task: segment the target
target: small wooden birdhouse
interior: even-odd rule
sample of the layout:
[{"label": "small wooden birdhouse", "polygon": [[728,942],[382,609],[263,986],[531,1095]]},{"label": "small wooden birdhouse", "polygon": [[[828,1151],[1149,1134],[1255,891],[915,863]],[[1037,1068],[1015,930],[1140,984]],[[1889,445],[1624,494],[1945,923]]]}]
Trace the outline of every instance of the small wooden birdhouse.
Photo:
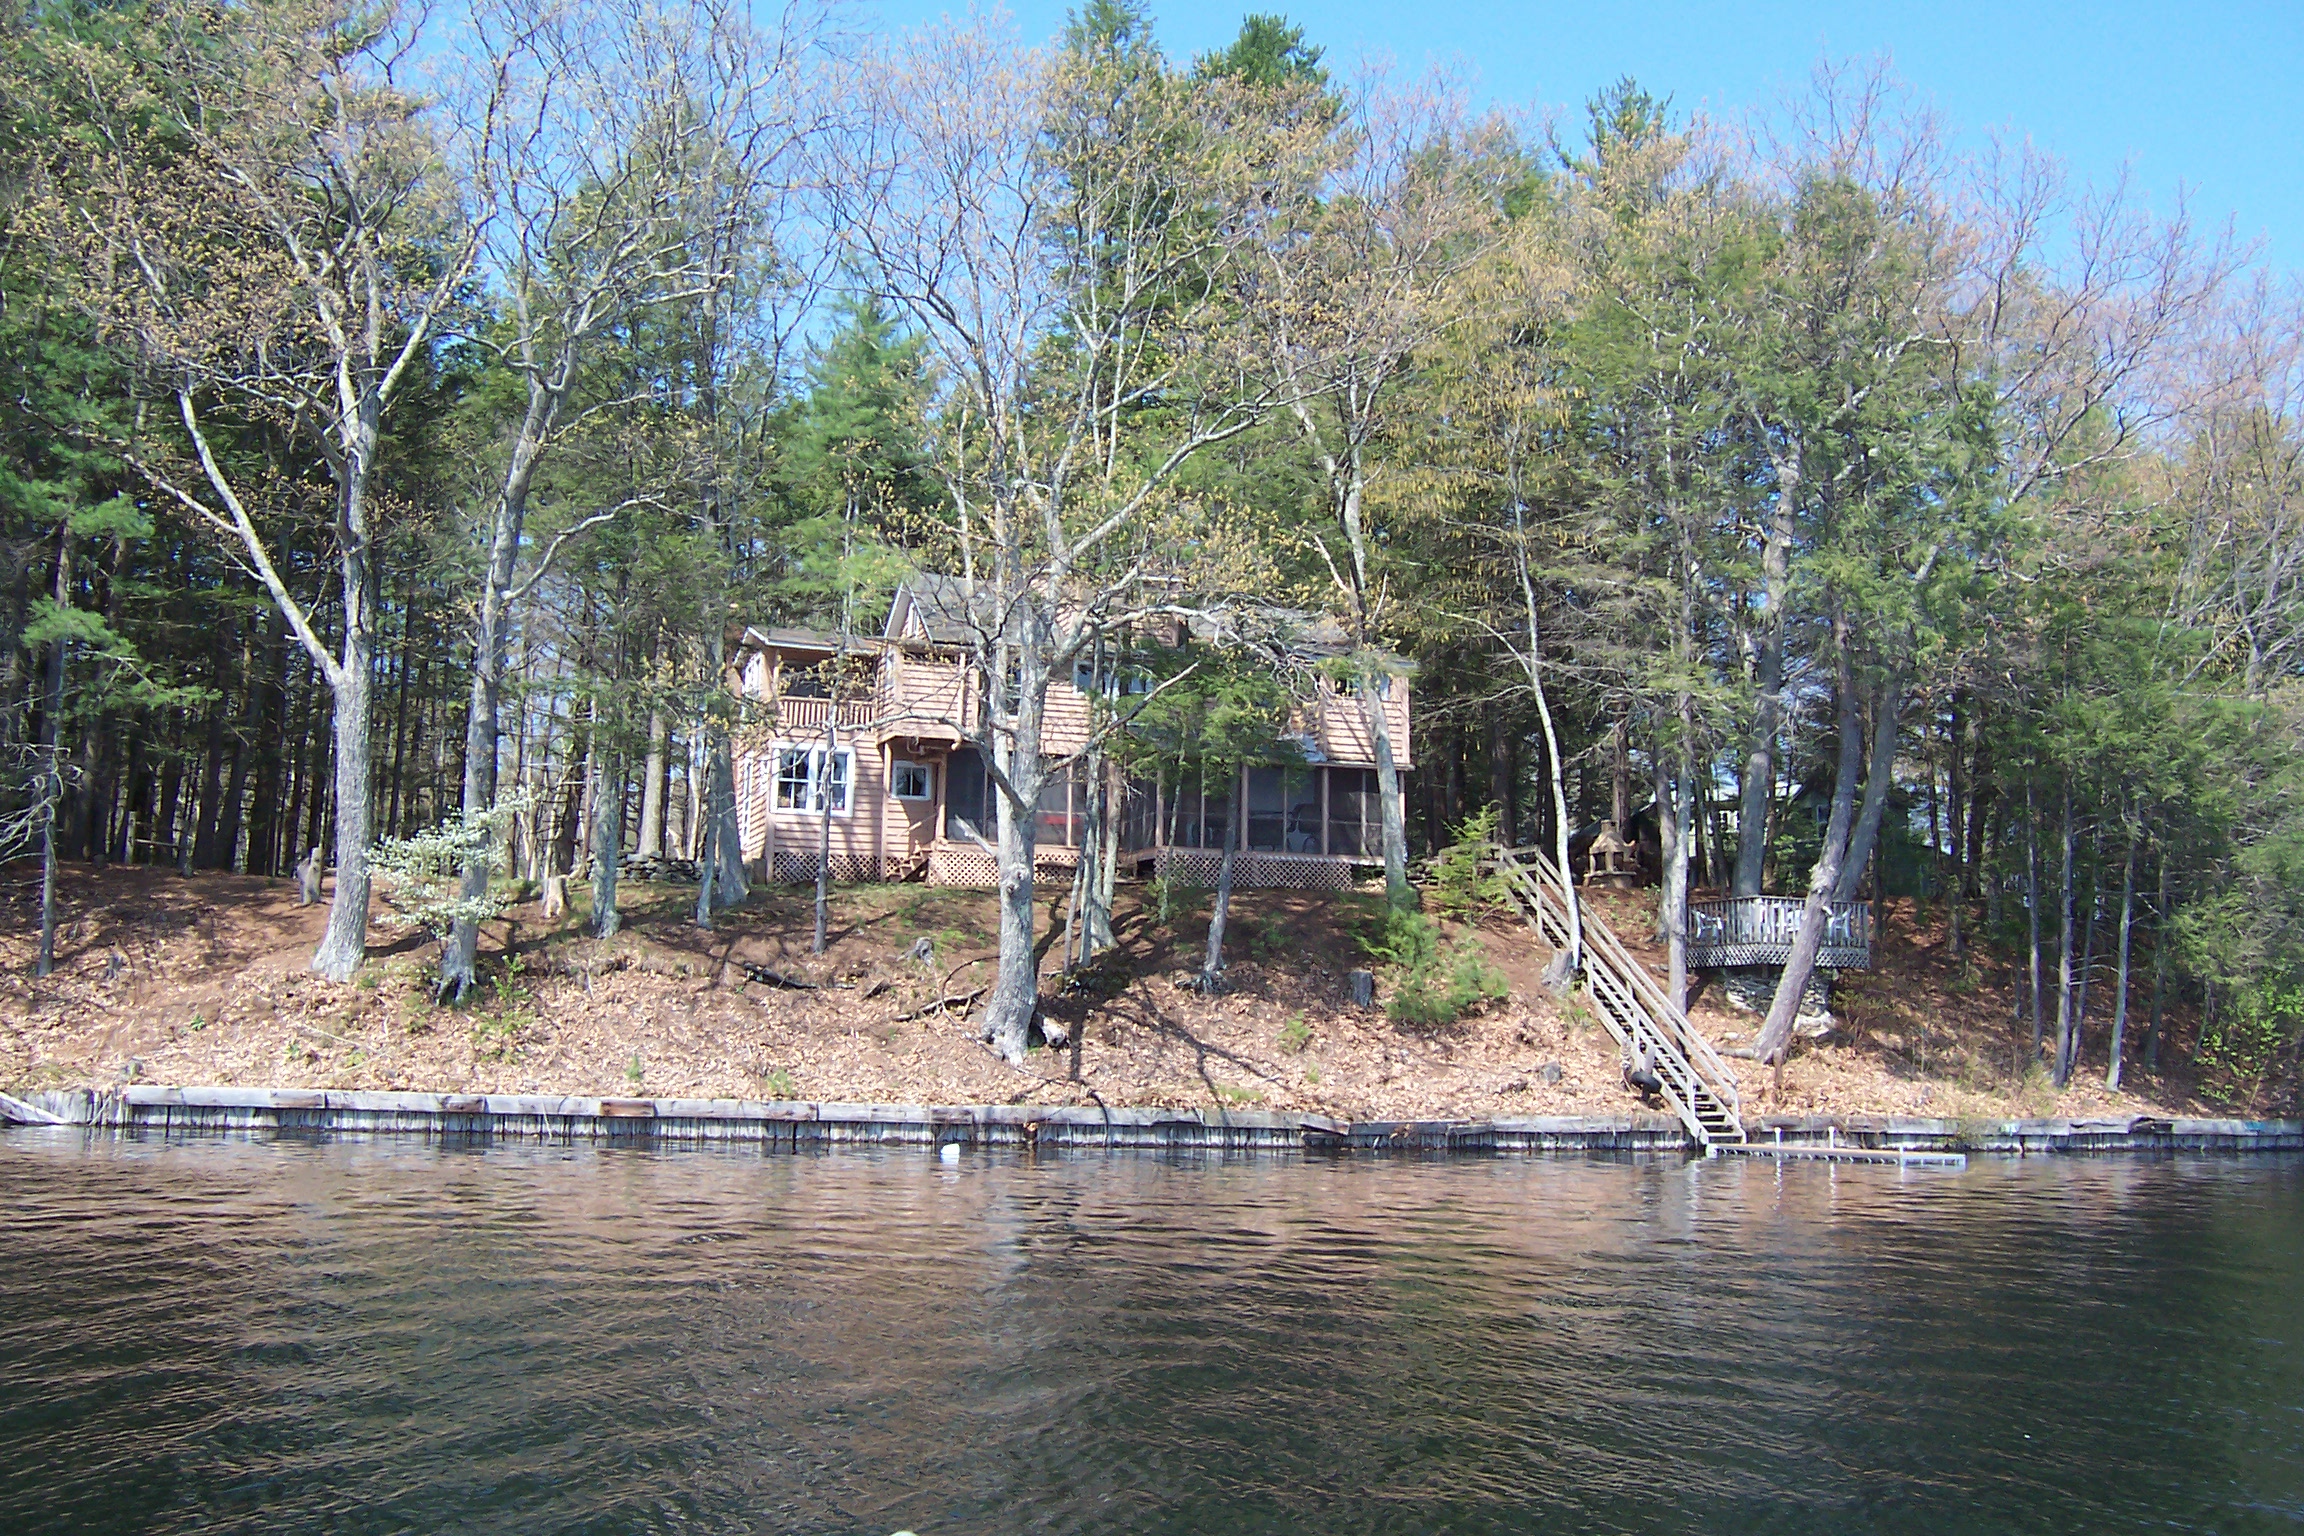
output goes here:
[{"label": "small wooden birdhouse", "polygon": [[1587,883],[1617,885],[1629,884],[1637,877],[1636,849],[1622,838],[1614,821],[1608,820],[1588,847]]}]

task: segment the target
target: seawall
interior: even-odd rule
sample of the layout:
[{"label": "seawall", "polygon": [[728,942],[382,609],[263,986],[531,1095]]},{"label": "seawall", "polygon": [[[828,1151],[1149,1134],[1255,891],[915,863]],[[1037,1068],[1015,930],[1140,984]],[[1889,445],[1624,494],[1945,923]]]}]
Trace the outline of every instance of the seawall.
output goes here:
[{"label": "seawall", "polygon": [[[1675,1118],[1659,1115],[1500,1118],[1488,1120],[1350,1121],[1310,1114],[1198,1109],[1007,1105],[929,1106],[768,1101],[457,1094],[131,1085],[114,1090],[75,1089],[0,1099],[0,1119],[151,1133],[393,1135],[558,1142],[752,1145],[791,1149],[856,1145],[1080,1148],[1087,1149],[1497,1154],[1546,1152],[1693,1153],[1700,1150]],[[1876,1117],[1759,1117],[1746,1121],[1750,1140],[1790,1145],[2022,1155],[2093,1153],[2235,1153],[2304,1151],[2304,1121],[2152,1118],[1968,1120]]]}]

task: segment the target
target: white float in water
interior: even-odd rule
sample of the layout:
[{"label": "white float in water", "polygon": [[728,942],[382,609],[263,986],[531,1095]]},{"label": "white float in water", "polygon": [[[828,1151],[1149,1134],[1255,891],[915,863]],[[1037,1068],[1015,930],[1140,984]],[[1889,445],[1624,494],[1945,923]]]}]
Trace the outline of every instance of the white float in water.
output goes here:
[{"label": "white float in water", "polygon": [[[949,1164],[956,1164],[960,1159],[960,1145],[956,1142],[946,1142],[941,1146],[939,1154],[942,1161]],[[897,1536],[909,1536],[909,1533],[897,1533]]]}]

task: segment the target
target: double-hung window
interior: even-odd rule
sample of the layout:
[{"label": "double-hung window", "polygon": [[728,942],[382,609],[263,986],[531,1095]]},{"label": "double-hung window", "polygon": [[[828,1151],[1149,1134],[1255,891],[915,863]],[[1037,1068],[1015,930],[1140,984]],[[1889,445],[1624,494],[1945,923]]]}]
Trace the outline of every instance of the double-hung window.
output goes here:
[{"label": "double-hung window", "polygon": [[832,753],[827,774],[826,748],[819,746],[784,746],[776,749],[775,808],[822,813],[827,797],[833,815],[847,815],[850,803],[850,786],[853,781],[853,749],[843,747]]}]

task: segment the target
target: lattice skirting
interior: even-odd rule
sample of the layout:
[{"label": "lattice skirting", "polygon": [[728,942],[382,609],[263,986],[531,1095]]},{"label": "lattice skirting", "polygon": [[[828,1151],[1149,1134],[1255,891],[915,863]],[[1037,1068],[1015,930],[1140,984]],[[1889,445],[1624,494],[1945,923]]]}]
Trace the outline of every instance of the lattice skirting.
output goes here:
[{"label": "lattice skirting", "polygon": [[[939,845],[930,850],[927,881],[931,885],[970,888],[994,888],[999,884],[996,856],[978,847],[963,845]],[[1078,850],[1043,847],[1035,850],[1035,880],[1058,876],[1069,877],[1078,863]]]},{"label": "lattice skirting", "polygon": [[[1703,969],[1755,966],[1783,966],[1790,959],[1792,947],[1789,943],[1752,942],[1708,942],[1692,938],[1687,945],[1687,963],[1693,968]],[[1870,948],[1827,945],[1819,951],[1816,965],[1830,969],[1868,969],[1870,965]]]},{"label": "lattice skirting", "polygon": [[[817,877],[819,859],[815,850],[779,849],[773,855],[770,879],[776,883],[812,883]],[[852,883],[884,879],[881,861],[873,856],[848,854],[835,851],[830,858],[832,878],[837,882]]]},{"label": "lattice skirting", "polygon": [[[1357,867],[1349,861],[1329,858],[1246,852],[1237,855],[1233,876],[1235,887],[1342,890],[1352,888],[1358,880]],[[1215,851],[1167,849],[1153,855],[1154,870],[1165,877],[1213,887],[1220,877],[1223,855]]]}]

